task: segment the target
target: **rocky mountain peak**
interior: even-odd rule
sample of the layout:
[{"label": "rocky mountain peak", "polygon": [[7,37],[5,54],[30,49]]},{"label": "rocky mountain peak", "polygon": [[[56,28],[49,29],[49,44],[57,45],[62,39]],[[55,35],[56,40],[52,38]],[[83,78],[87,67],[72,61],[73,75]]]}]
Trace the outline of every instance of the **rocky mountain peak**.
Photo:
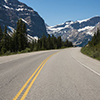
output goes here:
[{"label": "rocky mountain peak", "polygon": [[9,26],[15,29],[16,27],[16,23],[20,18],[26,23],[27,29],[28,34],[32,36],[36,36],[41,37],[43,33],[47,36],[46,28],[45,25],[44,21],[39,14],[30,7],[23,3],[18,1],[19,0],[0,0],[0,26],[3,28],[5,25],[9,27]]},{"label": "rocky mountain peak", "polygon": [[66,39],[67,39],[72,42],[73,42],[74,45],[79,46],[83,46],[87,44],[90,39],[91,41],[91,39],[94,34],[94,30],[97,30],[97,27],[100,27],[100,24],[98,24],[100,21],[100,16],[94,16],[94,17],[82,20],[72,21],[66,21],[65,23],[54,26],[45,26],[47,27],[47,31],[51,36],[52,34],[56,36],[56,37],[61,36],[64,42]]}]

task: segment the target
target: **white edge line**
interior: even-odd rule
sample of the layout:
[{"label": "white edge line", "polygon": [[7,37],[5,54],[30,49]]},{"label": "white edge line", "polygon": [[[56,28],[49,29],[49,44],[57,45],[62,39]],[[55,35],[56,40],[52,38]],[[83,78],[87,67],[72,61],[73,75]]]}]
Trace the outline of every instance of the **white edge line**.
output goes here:
[{"label": "white edge line", "polygon": [[[92,69],[81,62],[74,57],[72,56],[74,59],[75,60],[83,66],[92,72],[99,76],[100,76],[100,74]],[[71,55],[72,55],[72,54],[71,53]]]}]

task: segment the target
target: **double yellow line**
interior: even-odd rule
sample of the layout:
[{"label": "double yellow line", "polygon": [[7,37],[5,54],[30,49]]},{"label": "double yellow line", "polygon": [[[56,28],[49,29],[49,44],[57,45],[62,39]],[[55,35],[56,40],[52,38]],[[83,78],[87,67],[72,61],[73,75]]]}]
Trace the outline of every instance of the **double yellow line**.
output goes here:
[{"label": "double yellow line", "polygon": [[[21,89],[19,90],[19,92],[16,94],[16,96],[13,98],[13,100],[17,100],[18,98],[26,87],[27,87],[26,91],[24,93],[20,100],[24,100],[25,99],[28,93],[43,67],[44,67],[45,64],[53,55],[57,53],[55,53],[50,56],[43,61],[40,65],[26,82]],[[30,85],[27,87],[28,84]],[[34,79],[32,80],[32,78]],[[30,82],[30,84],[29,83]],[[34,77],[34,78],[33,77]]]}]

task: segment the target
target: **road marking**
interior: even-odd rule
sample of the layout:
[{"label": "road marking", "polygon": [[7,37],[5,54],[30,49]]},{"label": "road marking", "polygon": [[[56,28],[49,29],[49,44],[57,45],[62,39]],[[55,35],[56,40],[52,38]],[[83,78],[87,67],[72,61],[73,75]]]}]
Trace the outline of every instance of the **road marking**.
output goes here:
[{"label": "road marking", "polygon": [[45,61],[45,59],[41,64],[35,71],[27,81],[20,90],[14,98],[13,100],[16,100],[25,88],[32,78],[36,73],[41,66]]},{"label": "road marking", "polygon": [[48,60],[49,59],[47,59],[38,72],[34,78],[25,92],[21,99],[22,100],[24,100],[32,86],[37,77],[44,66],[45,64]]},{"label": "road marking", "polygon": [[[78,60],[73,56],[72,56],[76,61],[89,70],[99,76],[100,76],[100,74],[89,67]],[[72,55],[72,54],[71,53],[71,55]]]},{"label": "road marking", "polygon": [[[43,68],[47,61],[48,61],[53,55],[57,53],[55,53],[49,56],[48,58],[45,59],[35,71],[31,76],[26,82],[13,99],[13,100],[17,100],[19,96],[21,95],[22,92],[23,92],[23,90],[25,89],[29,82],[31,81],[31,82],[22,97],[21,100],[24,100],[43,67]],[[34,79],[31,81],[32,78]],[[58,52],[57,52],[58,53]],[[36,73],[37,73],[37,74]],[[35,74],[36,74],[36,75]],[[35,75],[35,76],[34,75]],[[34,77],[34,78],[33,77]]]}]

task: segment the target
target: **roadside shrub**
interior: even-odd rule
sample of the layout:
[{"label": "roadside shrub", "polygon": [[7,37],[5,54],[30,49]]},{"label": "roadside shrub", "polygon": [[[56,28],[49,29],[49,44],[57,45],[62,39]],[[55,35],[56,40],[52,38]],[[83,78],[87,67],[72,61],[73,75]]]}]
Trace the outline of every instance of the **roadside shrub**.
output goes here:
[{"label": "roadside shrub", "polygon": [[100,53],[97,51],[93,53],[93,58],[98,58],[100,55]]},{"label": "roadside shrub", "polygon": [[21,51],[21,53],[24,53],[31,52],[31,49],[30,48],[26,48],[26,49]]},{"label": "roadside shrub", "polygon": [[10,55],[11,53],[11,51],[8,51],[4,54],[6,55]]}]

